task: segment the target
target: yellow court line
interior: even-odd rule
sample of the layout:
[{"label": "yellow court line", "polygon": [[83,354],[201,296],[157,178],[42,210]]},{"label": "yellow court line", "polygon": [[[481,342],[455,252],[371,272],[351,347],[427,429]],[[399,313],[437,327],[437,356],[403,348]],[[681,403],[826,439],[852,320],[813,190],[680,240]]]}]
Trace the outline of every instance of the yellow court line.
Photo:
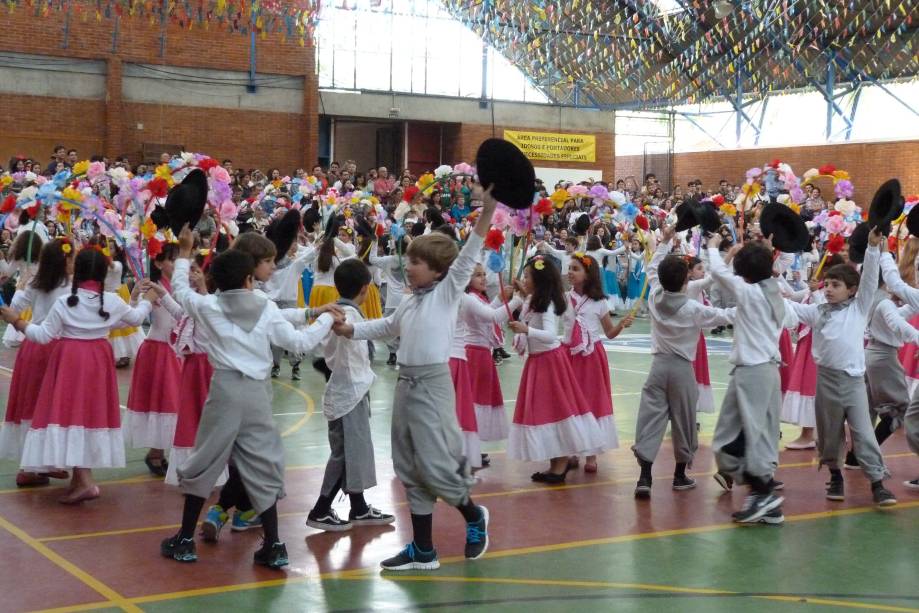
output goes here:
[{"label": "yellow court line", "polygon": [[307,407],[307,411],[297,422],[281,433],[282,438],[285,438],[301,429],[315,412],[315,403],[310,395],[298,388],[284,382],[272,379],[272,383],[286,388],[300,395],[305,400]]},{"label": "yellow court line", "polygon": [[93,576],[48,547],[5,518],[0,515],[0,528],[2,528],[48,560],[80,581],[107,599],[112,604],[129,613],[142,613],[141,609],[129,601],[123,596]]}]

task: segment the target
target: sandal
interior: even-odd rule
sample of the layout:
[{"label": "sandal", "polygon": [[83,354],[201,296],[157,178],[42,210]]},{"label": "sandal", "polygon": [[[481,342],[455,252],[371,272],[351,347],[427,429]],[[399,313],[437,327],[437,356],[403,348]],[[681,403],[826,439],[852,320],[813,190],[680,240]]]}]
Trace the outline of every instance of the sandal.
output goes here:
[{"label": "sandal", "polygon": [[21,488],[26,487],[34,487],[47,485],[51,482],[48,477],[36,473],[28,472],[19,472],[16,476],[16,486]]},{"label": "sandal", "polygon": [[153,475],[161,477],[165,477],[168,470],[168,463],[165,458],[157,457],[152,457],[148,455],[144,460],[145,464]]},{"label": "sandal", "polygon": [[580,463],[580,457],[575,455],[576,456],[569,456],[568,461],[567,469],[569,470],[578,468]]},{"label": "sandal", "polygon": [[585,463],[584,470],[585,473],[593,474],[598,472],[598,466],[596,462],[592,463]]},{"label": "sandal", "polygon": [[560,474],[549,472],[537,472],[532,475],[532,480],[536,482],[544,483],[552,485],[564,483],[566,478],[567,470],[564,473]]},{"label": "sandal", "polygon": [[70,478],[69,472],[65,470],[58,470],[52,471],[39,473],[39,475],[45,477],[55,479],[66,479]]}]

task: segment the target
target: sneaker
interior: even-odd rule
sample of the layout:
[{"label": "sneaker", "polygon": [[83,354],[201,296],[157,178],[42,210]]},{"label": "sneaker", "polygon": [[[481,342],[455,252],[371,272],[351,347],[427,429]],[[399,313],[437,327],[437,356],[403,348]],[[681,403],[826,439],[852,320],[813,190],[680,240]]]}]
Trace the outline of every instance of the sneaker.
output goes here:
[{"label": "sneaker", "polygon": [[393,515],[383,513],[371,505],[368,505],[367,511],[360,515],[355,515],[353,509],[349,514],[349,522],[355,525],[374,526],[387,525],[393,523],[395,519]]},{"label": "sneaker", "polygon": [[385,570],[393,571],[412,570],[434,570],[439,569],[440,565],[435,548],[426,553],[414,547],[414,543],[410,543],[398,554],[381,562],[381,567]]},{"label": "sneaker", "polygon": [[772,525],[780,525],[784,523],[785,519],[780,505],[779,506],[763,515],[758,521],[758,523]]},{"label": "sneaker", "polygon": [[209,507],[207,514],[201,526],[201,533],[205,542],[213,543],[217,542],[220,531],[227,521],[229,516],[220,505],[214,505]]},{"label": "sneaker", "polygon": [[164,557],[171,558],[180,562],[193,562],[197,561],[196,547],[194,539],[182,539],[178,533],[175,536],[164,539],[161,543],[161,553]]},{"label": "sneaker", "polygon": [[291,380],[294,381],[299,381],[301,380],[301,376],[299,366],[295,367],[293,367],[291,373]]},{"label": "sneaker", "polygon": [[761,518],[774,509],[780,506],[784,500],[783,498],[771,493],[769,494],[752,494],[747,497],[743,508],[740,512],[733,514],[734,521],[738,523],[758,523]]},{"label": "sneaker", "polygon": [[508,359],[512,357],[503,347],[499,347],[495,350],[500,358],[504,359]]},{"label": "sneaker", "polygon": [[857,470],[862,469],[853,451],[849,451],[846,455],[843,468],[849,470]]},{"label": "sneaker", "polygon": [[273,366],[271,370],[271,378],[278,378],[280,375],[280,367],[278,366]]},{"label": "sneaker", "polygon": [[904,481],[903,484],[906,487],[910,489],[919,490],[919,478],[909,481]]},{"label": "sneaker", "polygon": [[682,476],[675,476],[673,480],[672,489],[675,491],[680,491],[692,489],[696,487],[696,481],[693,479],[684,475]]},{"label": "sneaker", "polygon": [[771,487],[773,491],[780,491],[784,490],[785,485],[784,482],[773,479],[772,479],[770,483]]},{"label": "sneaker", "polygon": [[341,532],[350,530],[353,524],[349,521],[344,521],[339,517],[334,509],[330,509],[327,513],[320,515],[311,511],[307,518],[306,525],[313,528],[330,532]]},{"label": "sneaker", "polygon": [[730,492],[732,490],[734,482],[733,478],[729,474],[718,472],[713,475],[714,480],[726,491]]},{"label": "sneaker", "polygon": [[500,356],[496,355],[494,356],[493,357],[493,361],[496,366],[498,366],[502,364],[503,360]]},{"label": "sneaker", "polygon": [[279,569],[289,564],[288,554],[284,543],[280,542],[276,542],[270,545],[264,541],[262,547],[254,553],[253,560],[255,564],[264,566],[274,569]]},{"label": "sneaker", "polygon": [[826,498],[834,501],[841,501],[845,500],[845,491],[844,482],[842,479],[834,480],[827,481]]},{"label": "sneaker", "polygon": [[260,516],[256,514],[254,510],[251,509],[247,511],[241,512],[237,510],[234,514],[231,526],[231,530],[235,532],[240,532],[255,528],[260,528],[262,525],[262,521]]},{"label": "sneaker", "polygon": [[873,493],[873,499],[876,505],[883,507],[893,506],[897,504],[897,501],[893,493],[884,487],[882,486],[877,488],[873,488],[872,495]]},{"label": "sneaker", "polygon": [[397,362],[396,359],[396,354],[394,353],[390,353],[388,359],[386,363],[389,366],[395,366]]},{"label": "sneaker", "polygon": [[473,522],[467,522],[466,535],[466,542],[464,552],[466,559],[473,560],[481,558],[487,550],[489,542],[487,530],[489,517],[489,513],[486,507],[478,504],[481,514],[480,520]]},{"label": "sneaker", "polygon": [[651,495],[652,478],[640,478],[637,483],[634,493],[635,499],[649,499]]}]

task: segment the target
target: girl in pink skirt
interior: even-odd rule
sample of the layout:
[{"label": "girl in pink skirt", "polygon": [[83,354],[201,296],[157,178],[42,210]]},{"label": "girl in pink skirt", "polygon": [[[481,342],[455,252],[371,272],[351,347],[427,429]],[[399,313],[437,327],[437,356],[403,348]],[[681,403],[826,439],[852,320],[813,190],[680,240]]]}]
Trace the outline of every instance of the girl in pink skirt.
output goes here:
[{"label": "girl in pink skirt", "polygon": [[[494,330],[508,320],[510,311],[515,310],[523,302],[519,299],[511,300],[507,309],[500,298],[490,305],[484,298],[485,272],[481,265],[476,265],[466,293],[462,298],[455,331],[450,361],[450,368],[453,378],[456,397],[456,410],[464,440],[464,451],[471,467],[477,469],[485,465],[486,458],[480,451],[480,440],[500,440],[507,437],[507,420],[496,368],[487,344],[495,334]],[[508,287],[505,294],[508,298],[513,294],[513,289]],[[474,294],[476,286],[482,295]],[[474,347],[470,353],[469,346]]]},{"label": "girl in pink skirt", "polygon": [[[700,331],[696,354],[693,364],[699,395],[697,406],[697,413],[715,413],[715,408],[713,394],[711,386],[706,343],[703,331]],[[687,256],[689,267],[689,281],[686,293],[690,298],[707,306],[711,305],[708,299],[706,291],[713,282],[713,277],[706,275],[704,263],[698,258],[693,256]]]},{"label": "girl in pink skirt", "polygon": [[126,444],[133,448],[150,448],[144,461],[151,472],[159,476],[165,476],[168,468],[164,451],[171,447],[175,433],[181,386],[181,363],[169,343],[171,333],[177,322],[184,314],[180,306],[170,295],[170,281],[178,249],[175,243],[167,243],[153,261],[150,272],[150,280],[158,296],[152,311],[150,329],[138,353],[132,375],[132,381],[123,426]]},{"label": "girl in pink skirt", "polygon": [[632,324],[632,315],[627,315],[617,324],[613,324],[602,287],[599,262],[589,255],[577,253],[570,259],[568,270],[568,279],[572,289],[566,294],[567,306],[563,316],[563,329],[564,345],[575,377],[601,432],[601,445],[587,453],[584,470],[589,473],[597,472],[597,455],[619,446],[618,435],[613,414],[612,393],[608,361],[601,337],[614,338]]},{"label": "girl in pink skirt", "polygon": [[[904,369],[906,376],[911,399],[917,387],[919,387],[919,356],[916,355],[919,353],[919,346],[913,343],[906,343],[900,349],[898,353],[898,357]],[[919,328],[919,315],[916,315],[908,321],[914,328]]]},{"label": "girl in pink skirt", "polygon": [[[39,344],[25,339],[17,352],[8,396],[6,415],[0,434],[0,458],[21,461],[24,441],[32,420],[34,409],[53,344]],[[70,239],[55,239],[41,249],[37,272],[24,289],[16,292],[9,308],[18,313],[31,308],[31,322],[37,324],[42,323],[59,297],[68,293],[75,253]],[[20,470],[15,480],[18,487],[47,485],[50,477],[66,479],[69,475],[65,470],[42,474]]]},{"label": "girl in pink skirt", "polygon": [[124,445],[120,421],[119,399],[112,349],[107,339],[110,329],[119,326],[138,326],[149,314],[157,294],[144,283],[137,288],[146,291],[144,299],[134,308],[124,303],[116,294],[102,291],[109,264],[108,258],[95,248],[86,248],[76,256],[70,296],[60,296],[41,325],[27,324],[9,307],[0,308],[0,315],[33,342],[44,344],[55,342],[49,355],[30,427],[25,439],[21,463],[22,467],[40,472],[73,467],[72,482],[59,502],[73,504],[99,497],[99,490],[92,478],[91,468],[123,467],[125,463]]},{"label": "girl in pink skirt", "polygon": [[519,321],[513,321],[508,325],[515,332],[514,347],[521,355],[528,353],[520,381],[508,443],[508,456],[512,459],[528,461],[550,461],[549,470],[532,474],[533,481],[555,484],[564,482],[569,466],[569,456],[593,453],[607,444],[596,418],[575,377],[568,354],[557,338],[558,318],[568,310],[558,268],[541,254],[527,262],[524,273],[523,289],[527,297],[523,305]]}]

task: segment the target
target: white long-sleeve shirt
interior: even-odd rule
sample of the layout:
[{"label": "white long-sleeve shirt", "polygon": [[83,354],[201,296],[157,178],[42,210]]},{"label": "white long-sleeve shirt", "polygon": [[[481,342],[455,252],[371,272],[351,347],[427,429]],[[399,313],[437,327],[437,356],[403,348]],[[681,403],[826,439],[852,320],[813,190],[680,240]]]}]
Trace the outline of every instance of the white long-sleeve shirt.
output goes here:
[{"label": "white long-sleeve shirt", "polygon": [[[264,285],[263,290],[268,297],[274,301],[295,302],[298,296],[298,285],[304,270],[314,262],[318,253],[317,249],[312,246],[300,246],[294,256],[282,267],[275,269],[270,278]],[[308,296],[304,297],[308,302]]]},{"label": "white long-sleeve shirt", "polygon": [[869,321],[867,330],[868,336],[872,340],[889,346],[898,347],[906,343],[919,343],[919,331],[907,321],[918,313],[917,309],[908,305],[898,308],[891,299],[886,298],[881,300],[876,304]]},{"label": "white long-sleeve shirt", "polygon": [[[47,316],[41,324],[30,324],[25,330],[25,336],[30,340],[44,345],[58,338],[89,340],[107,338],[110,329],[126,326],[139,326],[149,314],[152,308],[151,303],[142,299],[136,307],[129,306],[116,294],[108,292],[100,293],[81,288],[77,290],[78,304],[73,307],[67,305],[68,293],[57,298]],[[99,314],[100,296],[104,296],[104,307],[110,318],[105,319]]]},{"label": "white long-sleeve shirt", "polygon": [[478,255],[483,246],[483,238],[474,232],[469,235],[466,243],[442,280],[429,292],[422,294],[413,294],[405,296],[396,311],[387,317],[355,324],[353,339],[364,340],[400,337],[400,344],[397,354],[397,363],[409,366],[444,364],[449,361],[453,344],[460,299],[472,275]]},{"label": "white long-sleeve shirt", "polygon": [[[472,329],[476,329],[477,338],[484,332],[483,328],[487,327],[489,332],[494,336],[494,324],[503,325],[508,319],[508,312],[499,298],[497,306],[491,305],[468,293],[464,293],[461,297],[459,310],[450,357],[465,360],[466,356],[465,346],[471,344],[470,339],[473,335]],[[516,297],[509,302],[508,308],[513,311],[520,307],[522,301]],[[481,345],[490,348],[490,343]]]},{"label": "white long-sleeve shirt", "polygon": [[173,277],[173,294],[176,300],[189,315],[194,318],[207,352],[210,363],[217,369],[237,371],[248,377],[258,380],[268,379],[272,363],[271,344],[299,354],[308,353],[326,337],[333,323],[333,318],[325,312],[314,323],[304,330],[297,330],[282,314],[273,302],[266,299],[266,304],[255,326],[248,332],[231,321],[224,313],[218,301],[219,294],[200,295],[190,287],[188,278],[190,261],[183,258],[176,261]]},{"label": "white long-sleeve shirt", "polygon": [[692,362],[695,358],[700,330],[733,323],[734,309],[722,309],[704,305],[687,297],[686,302],[673,315],[664,315],[659,311],[657,294],[658,284],[658,268],[661,262],[671,252],[671,245],[669,241],[659,244],[647,268],[649,290],[648,307],[651,320],[651,354],[673,354]]},{"label": "white long-sleeve shirt", "polygon": [[70,294],[70,282],[66,282],[50,292],[44,292],[36,289],[30,284],[22,290],[16,291],[10,305],[12,311],[19,313],[31,307],[32,312],[30,322],[34,324],[41,324],[60,297]]},{"label": "white long-sleeve shirt", "polygon": [[[331,334],[327,340],[324,349],[324,358],[332,373],[326,386],[322,401],[323,413],[328,421],[338,419],[349,413],[368,392],[376,377],[371,368],[368,343]],[[343,305],[347,323],[353,324],[364,320],[360,311],[350,305]]]},{"label": "white long-sleeve shirt", "polygon": [[[508,309],[505,308],[503,302],[499,296],[489,303],[483,299],[468,292],[467,295],[485,309],[475,308],[474,314],[466,320],[465,346],[473,345],[491,349],[495,347],[497,342],[495,330],[495,325],[503,325],[507,320],[507,309],[513,312],[522,305],[522,300],[515,296],[508,304]],[[486,314],[490,309],[491,317]]]},{"label": "white long-sleeve shirt", "polygon": [[820,326],[821,313],[818,305],[810,304],[801,304],[785,299],[786,307],[794,310],[801,322],[811,327],[813,336],[812,353],[816,365],[843,371],[852,376],[862,376],[865,370],[864,345],[864,335],[867,324],[867,318],[878,284],[878,267],[879,251],[877,247],[869,246],[866,251],[858,290],[852,302],[844,307],[831,310],[826,313],[826,320]]},{"label": "white long-sleeve shirt", "polygon": [[573,289],[565,294],[567,308],[562,317],[562,334],[565,344],[570,343],[576,320],[580,320],[584,332],[587,336],[585,341],[592,344],[601,340],[605,335],[602,325],[602,319],[609,314],[609,307],[605,300],[594,300],[576,293]]},{"label": "white long-sleeve shirt", "polygon": [[880,257],[880,266],[884,282],[889,293],[893,294],[900,298],[905,304],[917,309],[919,309],[919,289],[913,288],[902,280],[896,263],[887,251]]},{"label": "white long-sleeve shirt", "polygon": [[[751,284],[731,272],[724,263],[717,248],[709,248],[709,263],[712,276],[720,284],[729,288],[737,298],[737,307],[734,325],[734,340],[729,360],[733,365],[752,366],[772,361],[780,362],[781,358],[778,346],[779,336],[783,327],[791,327],[797,323],[793,313],[786,308],[781,322],[776,322],[773,317],[771,306],[759,284]],[[777,287],[772,287],[777,295],[777,300],[782,300]]]},{"label": "white long-sleeve shirt", "polygon": [[320,271],[314,261],[313,264],[314,277],[313,286],[329,286],[334,287],[334,273],[338,265],[343,261],[350,258],[356,257],[356,250],[353,244],[344,242],[335,237],[335,253],[331,259],[330,268],[326,271]]},{"label": "white long-sleeve shirt", "polygon": [[[405,284],[399,262],[399,255],[379,256],[371,251],[369,258],[370,263],[378,268],[381,272],[383,281],[386,286],[386,300],[385,305],[386,309],[395,309],[401,302],[405,294]],[[405,254],[402,255],[403,261],[406,257]]]},{"label": "white long-sleeve shirt", "polygon": [[151,324],[146,336],[149,340],[169,343],[172,332],[180,319],[184,316],[184,312],[181,307],[168,292],[154,303],[150,316]]},{"label": "white long-sleeve shirt", "polygon": [[561,344],[558,337],[558,329],[559,319],[554,310],[554,306],[551,302],[546,312],[537,313],[530,310],[530,298],[527,298],[522,308],[520,320],[528,326],[528,330],[525,336],[526,340],[526,352],[532,355],[543,353],[558,348]]}]

